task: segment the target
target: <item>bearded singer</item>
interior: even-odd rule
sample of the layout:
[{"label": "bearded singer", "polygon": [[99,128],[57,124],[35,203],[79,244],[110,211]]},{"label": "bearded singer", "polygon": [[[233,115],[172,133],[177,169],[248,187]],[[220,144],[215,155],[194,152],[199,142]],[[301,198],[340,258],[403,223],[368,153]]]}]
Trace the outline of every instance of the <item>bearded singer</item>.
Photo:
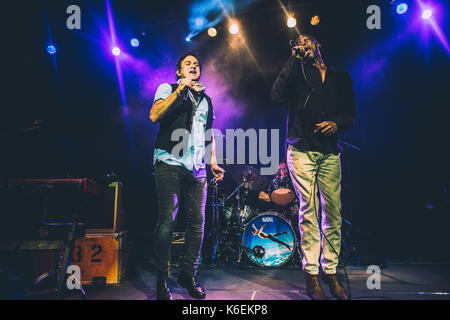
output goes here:
[{"label": "bearded singer", "polygon": [[[309,298],[322,301],[325,297],[319,278],[319,271],[322,270],[322,280],[329,285],[331,292],[336,299],[348,300],[348,294],[336,275],[341,243],[341,171],[340,154],[342,150],[337,143],[337,134],[351,127],[355,121],[355,105],[352,80],[348,73],[336,69],[325,64],[320,51],[321,45],[314,37],[307,35],[300,35],[298,39],[291,43],[292,55],[278,76],[272,88],[272,99],[279,104],[288,103],[287,130],[287,162],[290,175],[300,202],[299,217],[299,228],[301,236],[300,248],[303,254],[302,267],[305,276],[306,290]],[[319,229],[318,206],[319,200],[317,196],[319,190],[322,209],[321,216],[321,230]]]},{"label": "bearded singer", "polygon": [[[155,259],[157,271],[157,282],[156,287],[158,300],[174,300],[173,295],[168,284],[172,235],[172,226],[180,206],[184,208],[186,215],[185,247],[178,283],[187,290],[190,296],[197,299],[204,299],[206,295],[204,288],[198,283],[197,276],[198,262],[201,249],[204,231],[205,207],[207,192],[207,177],[204,158],[206,141],[205,136],[206,131],[212,128],[213,116],[213,106],[210,98],[205,93],[205,88],[200,81],[201,67],[199,59],[195,53],[189,53],[180,57],[176,65],[176,84],[162,83],[157,90],[149,118],[154,123],[159,123],[160,127],[155,146],[154,157],[155,178],[159,208],[159,214],[154,236]],[[222,180],[225,171],[217,165],[215,150],[214,138],[212,137],[211,170],[217,182]],[[187,133],[184,139],[188,145],[180,152],[174,152],[179,141],[172,137],[175,131],[180,129]]]}]

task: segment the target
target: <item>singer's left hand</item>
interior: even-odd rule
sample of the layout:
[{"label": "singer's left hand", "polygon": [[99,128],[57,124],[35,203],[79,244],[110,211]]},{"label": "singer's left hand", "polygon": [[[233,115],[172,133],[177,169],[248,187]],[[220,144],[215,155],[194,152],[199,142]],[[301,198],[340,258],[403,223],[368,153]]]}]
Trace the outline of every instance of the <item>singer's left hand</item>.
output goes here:
[{"label": "singer's left hand", "polygon": [[225,170],[221,168],[216,164],[212,164],[211,166],[211,170],[213,174],[216,179],[216,182],[220,182],[224,177]]},{"label": "singer's left hand", "polygon": [[325,121],[318,124],[316,124],[316,128],[313,133],[317,133],[319,130],[322,134],[327,135],[332,135],[336,133],[337,133],[338,129],[337,124],[333,121]]},{"label": "singer's left hand", "polygon": [[203,84],[199,81],[198,80],[194,80],[193,79],[191,88],[197,92],[202,92],[200,91],[204,90],[204,88]]}]

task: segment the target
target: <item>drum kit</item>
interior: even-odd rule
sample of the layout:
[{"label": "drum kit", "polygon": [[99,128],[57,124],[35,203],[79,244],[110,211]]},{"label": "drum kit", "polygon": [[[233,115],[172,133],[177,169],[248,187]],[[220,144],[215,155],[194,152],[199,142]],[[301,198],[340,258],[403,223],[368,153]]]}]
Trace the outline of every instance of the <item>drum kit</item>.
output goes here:
[{"label": "drum kit", "polygon": [[[213,244],[210,253],[210,259],[212,266],[221,263],[229,263],[241,265],[247,263],[264,268],[279,267],[289,262],[293,263],[302,261],[298,243],[299,238],[298,223],[298,200],[291,184],[276,178],[270,181],[266,176],[262,176],[257,168],[245,165],[237,165],[228,170],[235,183],[234,189],[229,195],[219,194],[219,189],[217,183],[210,184],[212,191],[212,213],[210,238]],[[263,201],[254,196],[261,191],[267,192],[269,199]]]},{"label": "drum kit", "polygon": [[[299,209],[299,202],[297,198],[289,176],[278,173],[271,182],[266,176],[261,175],[258,169],[247,165],[236,165],[227,169],[236,185],[233,191],[227,196],[222,193],[219,196],[219,188],[217,183],[210,183],[209,186],[212,190],[212,207],[211,223],[208,234],[208,238],[212,244],[205,257],[213,265],[224,263],[242,264],[244,259],[252,264],[263,268],[278,267],[285,265],[289,262],[295,267],[301,267],[302,256],[299,244],[300,240],[300,233],[298,225]],[[356,232],[348,220],[342,217],[343,222],[342,239],[340,258],[346,263],[354,260],[360,247],[357,242],[353,240],[352,234]],[[360,150],[359,148],[339,139],[339,144],[348,149]],[[252,198],[251,194],[258,193],[262,196]],[[317,211],[321,212],[321,204],[319,200]],[[284,171],[288,172],[285,166]]]}]

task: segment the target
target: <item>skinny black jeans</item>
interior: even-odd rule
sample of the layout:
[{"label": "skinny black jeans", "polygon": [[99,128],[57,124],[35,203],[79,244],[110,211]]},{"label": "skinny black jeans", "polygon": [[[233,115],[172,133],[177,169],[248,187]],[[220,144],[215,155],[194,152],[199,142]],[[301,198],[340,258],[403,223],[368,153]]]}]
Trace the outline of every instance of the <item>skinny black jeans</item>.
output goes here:
[{"label": "skinny black jeans", "polygon": [[170,271],[171,247],[173,223],[177,214],[181,203],[185,211],[186,217],[185,244],[181,267],[183,273],[194,276],[197,270],[202,243],[204,230],[206,195],[207,197],[207,178],[205,169],[191,171],[181,166],[170,165],[160,161],[155,164],[155,177],[159,210],[159,214],[154,236],[154,245],[155,259],[157,271],[157,277],[161,279],[168,279]]}]

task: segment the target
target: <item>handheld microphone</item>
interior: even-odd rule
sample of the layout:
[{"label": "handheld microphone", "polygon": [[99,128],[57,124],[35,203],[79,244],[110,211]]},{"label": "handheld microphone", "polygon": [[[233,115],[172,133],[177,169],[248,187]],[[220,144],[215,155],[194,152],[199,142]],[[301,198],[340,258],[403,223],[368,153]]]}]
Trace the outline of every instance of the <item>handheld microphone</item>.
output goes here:
[{"label": "handheld microphone", "polygon": [[298,43],[294,40],[290,40],[289,42],[291,49],[293,49],[296,53],[297,54],[303,59],[306,55],[306,51],[302,51],[298,48],[295,48],[295,47],[297,44]]}]

